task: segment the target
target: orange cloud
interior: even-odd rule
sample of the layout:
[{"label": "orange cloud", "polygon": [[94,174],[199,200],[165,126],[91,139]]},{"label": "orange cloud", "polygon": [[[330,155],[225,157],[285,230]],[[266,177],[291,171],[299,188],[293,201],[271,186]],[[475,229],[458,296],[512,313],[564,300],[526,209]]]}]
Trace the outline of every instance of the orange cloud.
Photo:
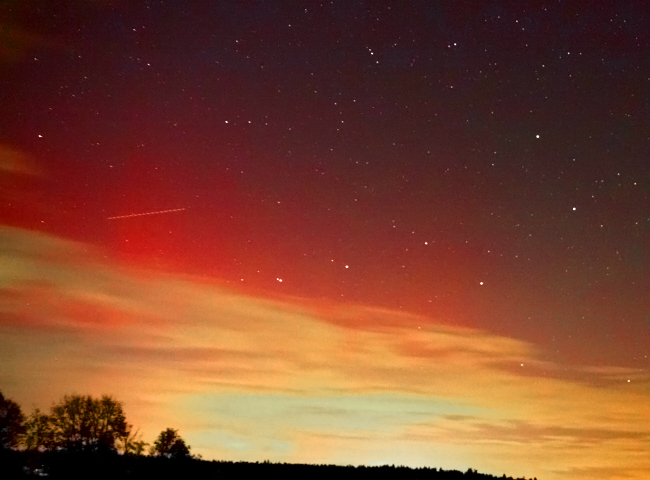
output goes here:
[{"label": "orange cloud", "polygon": [[41,172],[29,155],[19,150],[0,144],[0,172],[36,176],[41,174]]},{"label": "orange cloud", "polygon": [[111,264],[89,246],[5,226],[0,229],[0,333],[0,379],[3,392],[27,406],[34,404],[47,408],[49,403],[72,391],[95,394],[111,393],[124,401],[129,419],[150,438],[168,425],[179,429],[196,451],[209,458],[352,463],[427,465],[551,479],[582,478],[614,471],[621,464],[628,466],[627,478],[646,478],[650,473],[650,414],[649,378],[646,372],[614,367],[567,366],[554,363],[532,344],[482,331],[438,324],[432,319],[365,306],[330,306],[302,301],[261,298],[183,277]]}]

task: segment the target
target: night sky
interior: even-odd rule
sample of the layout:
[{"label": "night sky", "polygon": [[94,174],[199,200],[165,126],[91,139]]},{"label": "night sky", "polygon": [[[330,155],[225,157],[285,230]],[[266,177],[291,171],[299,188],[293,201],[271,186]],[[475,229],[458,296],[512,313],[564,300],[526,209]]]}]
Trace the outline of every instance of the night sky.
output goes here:
[{"label": "night sky", "polygon": [[552,479],[648,477],[650,467],[650,10],[644,1],[576,2],[288,1],[2,1],[0,13],[0,389],[29,412],[33,404],[45,408],[66,393],[111,393],[124,400],[127,418],[152,438],[163,428],[175,427],[204,458],[341,463],[388,463],[466,469]]}]

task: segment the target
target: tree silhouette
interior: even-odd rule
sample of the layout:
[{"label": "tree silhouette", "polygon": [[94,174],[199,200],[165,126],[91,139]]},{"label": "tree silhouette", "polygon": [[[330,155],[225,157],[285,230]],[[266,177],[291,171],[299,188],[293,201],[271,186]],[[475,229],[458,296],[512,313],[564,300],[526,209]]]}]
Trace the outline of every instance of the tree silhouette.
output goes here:
[{"label": "tree silhouette", "polygon": [[134,432],[130,429],[126,434],[118,438],[116,444],[118,450],[125,455],[135,455],[139,456],[143,454],[148,443],[143,441],[139,431]]},{"label": "tree silhouette", "polygon": [[60,403],[52,407],[50,416],[53,426],[54,443],[59,447],[73,451],[83,451],[114,450],[116,438],[127,435],[129,428],[124,415],[122,404],[106,394],[99,399],[95,399],[90,396],[74,395],[66,395]]},{"label": "tree silhouette", "polygon": [[26,428],[26,432],[23,438],[23,442],[27,450],[44,450],[51,449],[54,444],[52,427],[49,415],[42,413],[37,407],[29,417],[25,424]]},{"label": "tree silhouette", "polygon": [[[167,428],[159,434],[150,450],[150,454],[158,459],[135,458],[134,455],[142,455],[146,445],[138,431],[133,432],[125,420],[122,403],[107,395],[97,399],[87,395],[67,395],[46,414],[36,408],[26,421],[18,405],[0,394],[0,478],[20,478],[49,475],[53,478],[85,478],[91,473],[96,478],[174,478],[178,476],[193,478],[238,478],[242,477],[327,478],[334,476],[342,480],[349,478],[399,478],[407,480],[421,478],[442,479],[498,479],[492,475],[484,474],[470,468],[464,473],[457,470],[446,471],[426,468],[411,469],[407,467],[383,466],[365,467],[322,465],[272,464],[268,459],[262,463],[230,462],[202,462],[200,455],[192,456],[189,447],[175,429]],[[121,451],[124,455],[85,455],[89,453]],[[21,451],[15,448],[22,442],[26,449]],[[168,459],[188,459],[182,462],[168,461]],[[504,475],[502,479],[515,480]]]},{"label": "tree silhouette", "polygon": [[49,415],[43,414],[37,408],[27,421],[27,433],[24,443],[29,450],[40,449],[50,449],[83,452],[116,451],[115,441],[128,435],[130,427],[126,422],[121,403],[106,394],[97,400],[88,395],[67,395],[57,404],[53,405]]},{"label": "tree silhouette", "polygon": [[21,436],[25,432],[24,421],[24,416],[19,405],[11,400],[4,397],[0,391],[0,449],[13,449],[18,446]]},{"label": "tree silhouette", "polygon": [[157,456],[164,456],[170,458],[182,458],[190,456],[190,446],[186,445],[185,441],[179,436],[177,430],[168,428],[159,434],[152,447],[151,454]]},{"label": "tree silhouette", "polygon": [[134,454],[138,456],[141,456],[145,454],[145,447],[149,445],[149,443],[142,440],[137,440],[139,441],[134,442],[135,450],[134,449]]}]

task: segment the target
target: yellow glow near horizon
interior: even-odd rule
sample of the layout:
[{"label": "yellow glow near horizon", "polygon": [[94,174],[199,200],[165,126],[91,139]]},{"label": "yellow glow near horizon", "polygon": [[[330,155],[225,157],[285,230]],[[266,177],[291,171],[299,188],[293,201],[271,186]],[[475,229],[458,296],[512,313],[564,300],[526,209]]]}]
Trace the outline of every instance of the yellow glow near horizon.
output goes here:
[{"label": "yellow glow near horizon", "polygon": [[476,330],[432,324],[417,329],[418,316],[354,305],[333,306],[283,299],[266,299],[232,291],[194,279],[112,265],[87,246],[23,230],[1,228],[0,309],[0,389],[29,412],[33,406],[45,408],[66,393],[112,394],[124,403],[128,420],[141,430],[149,442],[162,428],[176,427],[192,447],[205,458],[351,464],[397,464],[438,467],[550,479],[609,478],[647,478],[650,474],[650,398],[648,378],[630,369],[559,365],[549,361],[533,344]]}]

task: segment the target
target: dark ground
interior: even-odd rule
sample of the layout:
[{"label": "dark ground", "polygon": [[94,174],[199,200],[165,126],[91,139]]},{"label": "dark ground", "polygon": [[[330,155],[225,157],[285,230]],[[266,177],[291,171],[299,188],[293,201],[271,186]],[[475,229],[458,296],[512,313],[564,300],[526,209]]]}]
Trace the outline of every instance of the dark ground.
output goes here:
[{"label": "dark ground", "polygon": [[376,480],[391,479],[408,480],[495,479],[514,479],[505,475],[500,477],[479,473],[471,469],[465,472],[440,470],[435,468],[413,468],[398,466],[364,467],[324,465],[279,464],[267,462],[259,463],[208,461],[192,459],[174,459],[150,457],[125,456],[114,454],[72,454],[61,452],[35,453],[13,451],[2,454],[0,472],[0,477],[7,480],[25,478],[72,479],[150,479],[154,480],[181,479],[268,479],[272,478],[317,480],[334,478],[338,480]]}]

